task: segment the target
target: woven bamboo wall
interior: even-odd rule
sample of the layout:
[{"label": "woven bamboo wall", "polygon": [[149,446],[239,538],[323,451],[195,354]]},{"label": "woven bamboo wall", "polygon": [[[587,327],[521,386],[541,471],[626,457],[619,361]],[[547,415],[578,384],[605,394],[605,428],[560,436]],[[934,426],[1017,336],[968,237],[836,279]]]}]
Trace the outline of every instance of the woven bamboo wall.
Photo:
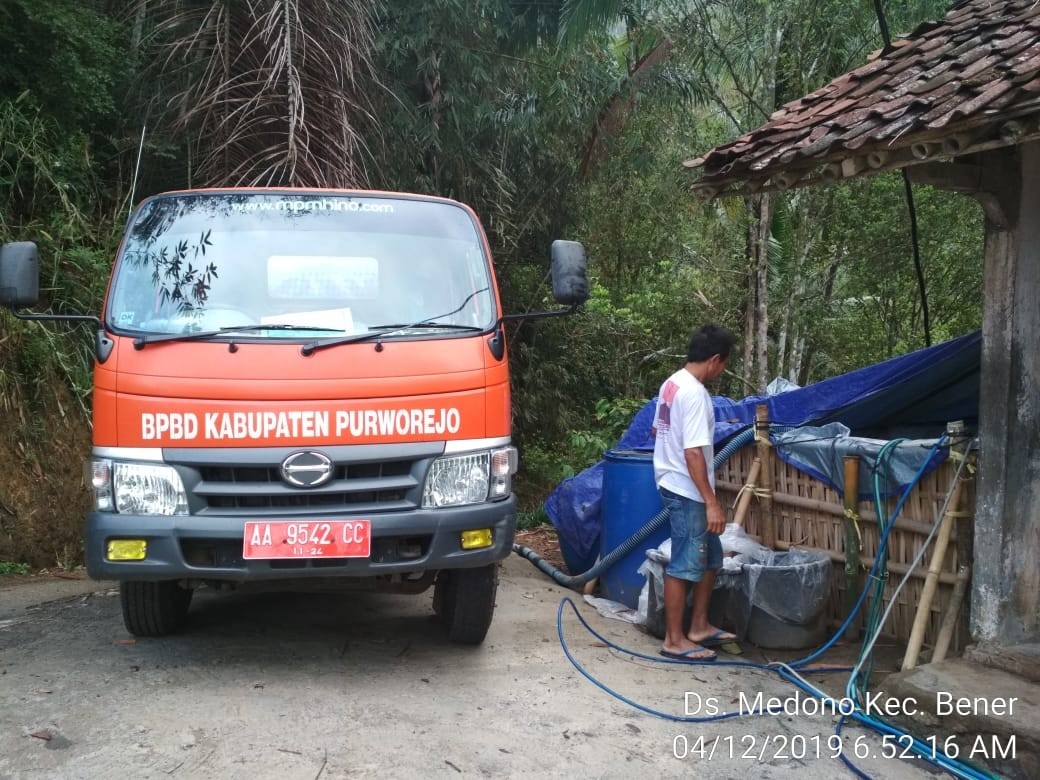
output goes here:
[{"label": "woven bamboo wall", "polygon": [[[774,454],[772,460],[772,515],[776,532],[776,549],[783,550],[791,546],[827,551],[834,563],[830,604],[831,617],[836,627],[844,620],[844,593],[846,589],[844,566],[844,510],[841,496],[822,483],[787,464]],[[936,521],[956,472],[957,464],[949,459],[923,478],[908,498],[888,539],[889,580],[884,594],[885,608]],[[971,564],[975,497],[975,483],[967,473],[959,504],[960,516],[956,517],[924,635],[924,661],[934,645],[954,589],[959,568]],[[904,644],[909,640],[932,554],[935,539],[901,592],[881,634]],[[757,449],[752,444],[735,453],[716,473],[716,491],[732,519],[738,493],[745,483]],[[866,586],[866,573],[873,563],[880,537],[874,502],[858,503],[862,571],[856,595]],[[968,642],[968,605],[971,598],[964,596],[949,646],[950,655],[958,654]],[[748,534],[760,540],[762,525],[762,500],[753,497],[744,525]],[[860,613],[860,625],[870,603],[866,601]],[[888,512],[894,510],[896,499],[889,501]]]}]

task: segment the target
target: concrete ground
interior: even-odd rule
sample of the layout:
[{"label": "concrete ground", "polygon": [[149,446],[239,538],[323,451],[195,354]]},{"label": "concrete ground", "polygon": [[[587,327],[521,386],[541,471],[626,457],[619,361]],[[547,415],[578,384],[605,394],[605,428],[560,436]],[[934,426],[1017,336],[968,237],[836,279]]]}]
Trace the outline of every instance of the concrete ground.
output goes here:
[{"label": "concrete ground", "polygon": [[1040,666],[1037,662],[1038,648],[1034,645],[1000,653],[1025,661],[1024,665],[1014,670],[994,667],[993,653],[972,647],[964,656],[895,673],[880,683],[886,695],[900,701],[912,702],[917,712],[907,713],[911,705],[897,707],[893,719],[924,739],[934,739],[951,753],[996,772],[1003,777],[1025,780],[1040,778]]},{"label": "concrete ground", "polygon": [[56,574],[50,573],[22,576],[8,575],[0,576],[0,626],[4,626],[2,621],[16,619],[30,609],[52,602],[58,602],[74,598],[100,590],[106,587],[115,587],[116,583],[101,583],[89,579],[83,571]]},{"label": "concrete ground", "polygon": [[[740,663],[785,660],[752,646],[707,666],[661,663],[658,640],[630,624],[607,619],[514,554],[503,563],[494,625],[481,648],[460,648],[447,642],[431,618],[430,595],[198,593],[184,634],[162,639],[136,639],[125,633],[113,584],[51,577],[0,581],[0,778],[214,777],[265,780],[422,776],[630,778],[635,775],[822,780],[855,776],[842,757],[869,778],[933,778],[937,770],[919,759],[900,756],[902,745],[854,724],[835,735],[836,718],[820,712],[775,673]],[[802,671],[812,683],[840,697],[845,675],[813,667]],[[791,711],[762,716],[746,715],[746,703],[771,699]],[[875,677],[894,671],[896,648],[878,648]],[[846,665],[857,648],[845,645],[820,660],[827,665]]]}]

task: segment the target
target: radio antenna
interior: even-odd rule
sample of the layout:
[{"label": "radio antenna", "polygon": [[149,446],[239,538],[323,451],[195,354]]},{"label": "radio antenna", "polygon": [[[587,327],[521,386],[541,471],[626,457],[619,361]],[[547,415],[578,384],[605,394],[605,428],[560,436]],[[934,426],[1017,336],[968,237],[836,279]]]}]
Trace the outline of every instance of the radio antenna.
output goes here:
[{"label": "radio antenna", "polygon": [[135,203],[135,193],[139,174],[145,136],[146,126],[142,124],[142,128],[137,157],[135,167],[130,196],[128,211],[128,220]]}]

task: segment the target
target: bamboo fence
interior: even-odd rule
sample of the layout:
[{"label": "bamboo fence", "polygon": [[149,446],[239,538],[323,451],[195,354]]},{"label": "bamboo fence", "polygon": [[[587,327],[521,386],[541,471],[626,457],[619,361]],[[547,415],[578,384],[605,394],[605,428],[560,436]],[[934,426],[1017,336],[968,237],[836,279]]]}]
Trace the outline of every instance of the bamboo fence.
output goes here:
[{"label": "bamboo fence", "polygon": [[[828,614],[836,628],[847,615],[845,557],[846,513],[841,494],[786,463],[774,454],[762,459],[760,486],[771,486],[771,496],[759,491],[752,496],[743,524],[748,535],[763,543],[762,532],[775,534],[772,549],[807,548],[826,552],[834,563]],[[938,644],[952,653],[960,652],[969,641],[966,597],[958,602],[965,591],[967,572],[971,566],[975,485],[968,469],[957,507],[948,508],[953,526],[937,577],[933,574],[935,592],[928,607],[922,641],[928,655]],[[949,458],[919,481],[904,505],[888,538],[888,577],[883,598],[886,608],[940,514],[957,470],[957,462]],[[882,630],[882,636],[904,643],[909,642],[931,563],[934,539],[901,592]],[[716,473],[716,492],[733,519],[733,508],[749,491],[743,490],[756,457],[761,457],[763,447],[751,445],[736,452]],[[857,502],[860,572],[853,599],[867,586],[866,576],[874,562],[881,536],[874,500]],[[866,601],[860,611],[858,624],[851,626],[848,636],[857,634],[870,603]],[[886,510],[890,515],[899,497],[891,497]],[[951,600],[957,612],[944,621]]]}]

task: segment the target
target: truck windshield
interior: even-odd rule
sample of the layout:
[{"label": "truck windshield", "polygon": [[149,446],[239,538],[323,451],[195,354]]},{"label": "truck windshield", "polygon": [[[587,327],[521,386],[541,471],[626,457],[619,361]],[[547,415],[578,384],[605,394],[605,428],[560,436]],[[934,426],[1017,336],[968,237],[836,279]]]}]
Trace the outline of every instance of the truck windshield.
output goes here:
[{"label": "truck windshield", "polygon": [[390,324],[433,322],[435,327],[399,328],[386,335],[391,338],[418,338],[490,328],[496,320],[489,267],[477,225],[468,211],[451,203],[385,196],[327,193],[206,192],[157,196],[144,202],[129,225],[117,263],[106,307],[106,325],[117,332],[132,334],[146,341],[153,334],[189,334],[227,329],[237,337],[304,340],[340,338]]}]

